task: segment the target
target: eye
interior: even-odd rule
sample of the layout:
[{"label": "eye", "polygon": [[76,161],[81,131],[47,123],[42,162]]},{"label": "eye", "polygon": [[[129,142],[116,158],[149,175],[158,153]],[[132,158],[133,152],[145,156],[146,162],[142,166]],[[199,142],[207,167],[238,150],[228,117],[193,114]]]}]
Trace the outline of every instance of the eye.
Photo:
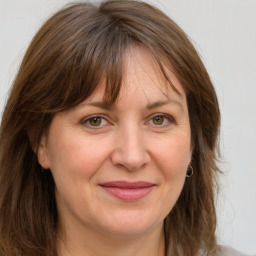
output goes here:
[{"label": "eye", "polygon": [[107,125],[108,122],[107,121],[104,117],[100,116],[90,116],[92,117],[88,117],[83,120],[82,119],[82,124],[83,124],[90,128],[100,128],[106,125]]},{"label": "eye", "polygon": [[172,117],[168,115],[162,114],[158,114],[160,115],[156,115],[150,120],[150,124],[153,124],[155,126],[167,126],[169,124],[173,123],[174,121]]}]

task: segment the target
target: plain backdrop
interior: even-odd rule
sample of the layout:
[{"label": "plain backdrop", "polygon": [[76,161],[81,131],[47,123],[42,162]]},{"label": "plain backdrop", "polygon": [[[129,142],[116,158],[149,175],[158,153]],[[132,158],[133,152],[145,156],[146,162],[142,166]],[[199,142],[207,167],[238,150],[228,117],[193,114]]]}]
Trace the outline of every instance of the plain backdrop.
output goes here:
[{"label": "plain backdrop", "polygon": [[[219,218],[218,233],[218,239],[221,244],[230,245],[239,250],[249,254],[256,254],[256,63],[256,0],[162,0],[154,1],[149,1],[163,10],[181,26],[189,36],[202,58],[209,72],[216,89],[219,99],[222,115],[221,138],[220,143],[223,156],[221,166],[224,173],[221,178],[221,189],[218,202],[218,214]],[[23,55],[32,37],[46,18],[68,1],[64,0],[0,0],[0,111],[2,112],[5,101]]]}]

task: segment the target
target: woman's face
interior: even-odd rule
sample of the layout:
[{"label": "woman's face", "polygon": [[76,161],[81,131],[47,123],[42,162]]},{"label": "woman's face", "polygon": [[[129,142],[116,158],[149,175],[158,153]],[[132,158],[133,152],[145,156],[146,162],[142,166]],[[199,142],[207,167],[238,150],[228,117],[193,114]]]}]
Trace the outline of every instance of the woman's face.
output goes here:
[{"label": "woman's face", "polygon": [[82,229],[107,234],[122,236],[131,236],[145,233],[162,227],[164,219],[173,207],[177,200],[183,187],[188,166],[191,160],[190,127],[189,118],[185,94],[180,83],[170,71],[166,71],[172,82],[181,94],[179,95],[168,86],[158,70],[153,58],[144,47],[136,47],[127,51],[125,62],[126,66],[123,83],[119,97],[114,105],[110,105],[103,101],[104,87],[103,83],[93,95],[75,108],[68,111],[59,113],[54,117],[47,136],[42,139],[38,153],[39,162],[46,168],[51,170],[56,186],[56,198],[59,217],[61,227]]}]

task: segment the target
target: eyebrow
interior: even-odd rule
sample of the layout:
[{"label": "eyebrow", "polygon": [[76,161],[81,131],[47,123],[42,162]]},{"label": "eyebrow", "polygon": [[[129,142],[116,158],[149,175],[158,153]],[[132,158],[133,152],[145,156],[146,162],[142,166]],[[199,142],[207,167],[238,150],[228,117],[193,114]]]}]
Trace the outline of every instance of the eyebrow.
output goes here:
[{"label": "eyebrow", "polygon": [[151,109],[153,109],[161,106],[166,105],[170,103],[178,105],[183,111],[183,106],[181,102],[173,99],[169,99],[165,101],[159,101],[151,103],[146,106],[146,108],[150,110]]},{"label": "eyebrow", "polygon": [[[173,99],[169,99],[165,101],[158,101],[151,103],[147,104],[146,108],[149,110],[166,105],[170,103],[178,105],[183,111],[183,106],[181,102],[177,100]],[[97,107],[102,109],[111,110],[115,109],[115,105],[113,103],[109,103],[104,101],[94,101],[96,102],[91,102],[87,104],[90,106],[92,106]]]},{"label": "eyebrow", "polygon": [[93,106],[104,109],[108,110],[112,110],[114,109],[114,105],[113,103],[109,103],[104,101],[95,101],[97,102],[92,102],[88,103],[88,105]]}]

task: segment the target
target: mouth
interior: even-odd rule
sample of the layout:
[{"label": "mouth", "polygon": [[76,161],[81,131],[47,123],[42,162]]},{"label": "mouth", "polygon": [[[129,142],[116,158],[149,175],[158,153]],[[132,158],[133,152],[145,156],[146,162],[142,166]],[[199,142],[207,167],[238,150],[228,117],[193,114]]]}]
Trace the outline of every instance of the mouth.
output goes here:
[{"label": "mouth", "polygon": [[106,192],[112,196],[121,200],[126,201],[136,201],[141,199],[148,195],[153,189],[153,188],[157,185],[152,183],[141,181],[134,182],[118,181],[114,181],[112,182],[102,183],[98,185],[103,188],[105,192]]}]

